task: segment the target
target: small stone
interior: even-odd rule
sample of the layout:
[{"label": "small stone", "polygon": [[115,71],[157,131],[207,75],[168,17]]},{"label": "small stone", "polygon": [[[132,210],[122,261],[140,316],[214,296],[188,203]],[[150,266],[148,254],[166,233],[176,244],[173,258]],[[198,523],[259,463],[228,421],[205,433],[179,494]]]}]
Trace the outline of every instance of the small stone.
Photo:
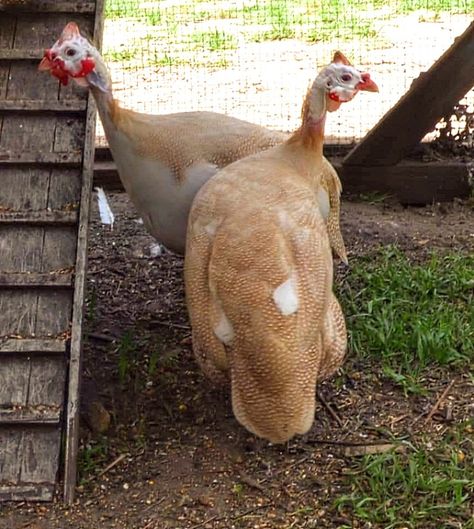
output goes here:
[{"label": "small stone", "polygon": [[207,507],[212,506],[213,506],[213,499],[206,495],[202,495],[197,498],[200,505],[207,506]]},{"label": "small stone", "polygon": [[130,487],[128,483],[124,483],[123,485],[123,489],[128,490]]}]

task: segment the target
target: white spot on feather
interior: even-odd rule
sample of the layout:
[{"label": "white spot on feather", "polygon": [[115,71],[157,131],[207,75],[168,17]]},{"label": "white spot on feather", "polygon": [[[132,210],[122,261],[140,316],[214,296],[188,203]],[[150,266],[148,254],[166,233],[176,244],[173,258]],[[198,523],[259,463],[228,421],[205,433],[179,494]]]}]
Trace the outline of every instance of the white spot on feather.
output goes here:
[{"label": "white spot on feather", "polygon": [[319,187],[317,195],[317,201],[319,208],[321,214],[326,221],[328,217],[330,210],[330,205],[329,196],[325,189],[321,187]]},{"label": "white spot on feather", "polygon": [[291,276],[288,279],[276,288],[273,294],[273,299],[280,312],[285,316],[291,315],[297,311],[299,303],[296,288],[296,282],[293,276]]},{"label": "white spot on feather", "polygon": [[218,323],[214,328],[214,332],[216,336],[220,341],[228,346],[233,339],[235,334],[233,327],[231,323],[223,311],[222,310],[220,319]]},{"label": "white spot on feather", "polygon": [[219,224],[219,222],[218,220],[214,220],[212,221],[204,227],[204,229],[208,235],[212,237],[214,236],[216,231]]}]

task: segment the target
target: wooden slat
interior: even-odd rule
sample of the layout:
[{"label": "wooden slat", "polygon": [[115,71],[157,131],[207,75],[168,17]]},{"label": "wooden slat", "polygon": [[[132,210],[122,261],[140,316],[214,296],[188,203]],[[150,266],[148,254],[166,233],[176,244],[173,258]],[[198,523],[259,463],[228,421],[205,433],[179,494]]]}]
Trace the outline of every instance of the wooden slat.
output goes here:
[{"label": "wooden slat", "polygon": [[58,467],[60,442],[60,428],[55,425],[37,425],[33,427],[26,425],[4,425],[1,430],[2,438],[2,449],[0,453],[0,463],[2,470],[0,478],[0,500],[51,500],[54,489]]},{"label": "wooden slat", "polygon": [[86,101],[80,100],[0,100],[0,111],[7,112],[7,111],[22,112],[47,112],[76,113],[85,111],[87,107]]},{"label": "wooden slat", "polygon": [[15,353],[32,354],[40,353],[41,354],[49,353],[58,354],[64,354],[66,350],[66,341],[62,339],[18,339],[10,338],[8,339],[0,340],[0,354],[11,354]]},{"label": "wooden slat", "polygon": [[2,336],[22,336],[28,338],[58,336],[68,331],[70,326],[72,305],[71,293],[66,289],[48,289],[32,288],[28,289],[8,288],[2,288],[0,298],[0,331]]},{"label": "wooden slat", "polygon": [[[95,142],[96,108],[93,98],[89,95],[89,105],[87,115],[86,135],[84,145],[83,174],[83,184],[81,192],[81,203],[77,250],[75,288],[74,296],[69,363],[69,374],[67,406],[64,481],[64,500],[70,504],[74,501],[77,476],[77,462],[80,422],[80,395],[82,348],[82,328],[84,316],[84,306],[87,264],[88,228],[93,181],[94,154]],[[96,0],[95,22],[93,35],[99,49],[102,43],[104,16],[105,0]]]},{"label": "wooden slat", "polygon": [[12,484],[2,485],[0,482],[0,502],[19,501],[50,501],[54,493],[55,485],[54,483],[44,484],[10,485]]},{"label": "wooden slat", "polygon": [[468,28],[428,71],[415,80],[409,90],[399,101],[365,137],[344,160],[345,165],[389,166],[400,162],[428,132],[434,129],[436,123],[451,111],[454,106],[474,85],[474,21]]},{"label": "wooden slat", "polygon": [[52,425],[56,425],[60,423],[60,409],[56,407],[43,407],[41,408],[21,408],[23,409],[11,408],[12,409],[4,408],[0,410],[0,427],[4,425],[12,425],[16,424],[21,425],[39,425],[43,424]]},{"label": "wooden slat", "polygon": [[455,198],[468,198],[471,193],[471,187],[469,183],[469,172],[466,164],[458,163],[434,163],[430,164],[411,162],[403,162],[397,165],[380,167],[352,166],[343,165],[340,161],[333,164],[339,175],[342,183],[344,193],[359,194],[377,192],[395,197],[403,204],[410,205],[423,205],[435,202],[451,201]]},{"label": "wooden slat", "polygon": [[3,11],[13,13],[94,13],[95,9],[95,2],[89,1],[69,1],[47,0],[2,0],[0,4],[0,12]]},{"label": "wooden slat", "polygon": [[66,165],[71,166],[80,165],[82,160],[82,154],[79,152],[16,152],[0,150],[0,164],[31,164]]},{"label": "wooden slat", "polygon": [[33,166],[18,166],[11,165],[2,167],[0,175],[0,209],[13,211],[30,210],[63,210],[79,206],[80,176],[80,167],[73,168],[40,166],[40,168]]},{"label": "wooden slat", "polygon": [[45,50],[43,49],[0,49],[0,60],[40,60],[44,56]]},{"label": "wooden slat", "polygon": [[96,161],[94,165],[94,187],[102,187],[110,191],[120,191],[124,192],[125,190],[119,176],[115,163],[112,161]]},{"label": "wooden slat", "polygon": [[45,225],[71,225],[76,224],[78,217],[78,211],[51,211],[43,210],[41,211],[0,211],[0,224],[14,224]]},{"label": "wooden slat", "polygon": [[[372,167],[344,165],[341,160],[331,160],[341,179],[344,192],[355,193],[368,193],[376,191],[389,194],[397,198],[402,204],[430,204],[436,201],[451,201],[455,198],[466,198],[470,196],[471,192],[468,169],[466,164],[455,162],[434,163],[408,162],[403,162],[397,165],[385,167]],[[125,192],[114,163],[109,161],[99,161],[94,164],[94,186],[101,187],[111,191]]]},{"label": "wooden slat", "polygon": [[0,287],[15,287],[20,288],[43,287],[53,287],[60,288],[71,287],[73,284],[73,274],[69,272],[70,273],[4,273],[0,272]]}]

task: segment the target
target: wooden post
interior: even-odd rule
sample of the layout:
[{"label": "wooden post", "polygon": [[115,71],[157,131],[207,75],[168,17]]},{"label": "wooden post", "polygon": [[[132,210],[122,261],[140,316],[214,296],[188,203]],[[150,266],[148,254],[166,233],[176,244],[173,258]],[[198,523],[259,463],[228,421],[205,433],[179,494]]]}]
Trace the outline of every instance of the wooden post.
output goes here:
[{"label": "wooden post", "polygon": [[[64,491],[64,501],[70,504],[74,501],[77,476],[77,464],[80,412],[80,386],[82,363],[82,326],[83,322],[87,264],[87,246],[93,176],[95,140],[96,107],[93,98],[89,93],[83,163],[82,185],[76,264],[76,272],[69,360],[69,376],[67,406],[67,412],[65,456]],[[104,0],[96,0],[94,32],[94,39],[100,49],[103,33]]]},{"label": "wooden post", "polygon": [[474,85],[474,21],[466,30],[427,72],[421,74],[413,83],[410,89],[400,100],[344,159],[344,165],[388,166],[400,162],[426,134],[432,130],[440,119],[449,113],[454,106]]}]

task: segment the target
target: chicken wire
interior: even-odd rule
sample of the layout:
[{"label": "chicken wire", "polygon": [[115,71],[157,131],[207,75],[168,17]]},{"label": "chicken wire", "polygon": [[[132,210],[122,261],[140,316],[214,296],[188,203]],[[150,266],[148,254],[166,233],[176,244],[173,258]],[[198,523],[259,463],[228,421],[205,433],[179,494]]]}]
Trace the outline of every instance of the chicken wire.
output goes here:
[{"label": "chicken wire", "polygon": [[[306,90],[319,68],[328,63],[338,48],[357,65],[370,72],[380,89],[380,94],[361,94],[329,119],[326,128],[328,141],[342,143],[355,141],[364,136],[407,90],[414,79],[437,59],[470,24],[474,10],[474,0],[331,0],[327,1],[289,0],[168,0],[154,1],[132,0],[106,0],[103,55],[111,71],[115,97],[126,107],[142,112],[158,114],[194,110],[209,110],[221,112],[272,128],[287,131],[295,129],[299,124],[301,104]],[[474,94],[472,90],[462,102],[467,114],[473,110]],[[100,123],[98,129],[99,143],[105,143]]]}]

